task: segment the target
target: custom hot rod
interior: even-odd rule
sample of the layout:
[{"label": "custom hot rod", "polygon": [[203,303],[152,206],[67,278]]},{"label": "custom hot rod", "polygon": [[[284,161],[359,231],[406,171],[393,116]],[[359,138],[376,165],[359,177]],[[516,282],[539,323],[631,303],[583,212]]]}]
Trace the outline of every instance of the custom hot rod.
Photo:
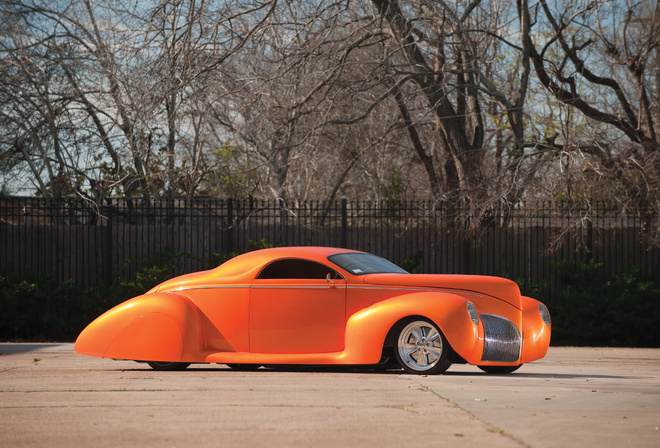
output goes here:
[{"label": "custom hot rod", "polygon": [[287,247],[254,251],[235,257],[215,269],[181,276],[162,283],[146,293],[120,304],[97,318],[78,337],[75,347],[77,353],[106,358],[145,361],[156,370],[182,370],[192,363],[221,363],[237,369],[249,369],[264,365],[338,365],[388,367],[397,364],[410,374],[441,374],[453,363],[470,363],[489,373],[511,373],[526,363],[542,358],[548,350],[551,331],[550,315],[546,307],[537,300],[522,295],[514,282],[498,277],[466,275],[440,275],[410,274],[388,261],[372,254],[345,249],[318,247]]}]

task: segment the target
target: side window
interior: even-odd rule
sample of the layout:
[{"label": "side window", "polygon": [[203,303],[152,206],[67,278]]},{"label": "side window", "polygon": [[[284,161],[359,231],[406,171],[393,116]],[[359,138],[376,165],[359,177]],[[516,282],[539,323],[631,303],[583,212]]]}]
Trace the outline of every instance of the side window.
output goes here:
[{"label": "side window", "polygon": [[311,261],[299,259],[285,259],[276,261],[270,264],[263,269],[257,278],[260,279],[325,279],[329,273],[332,279],[344,278],[331,268],[319,263]]}]

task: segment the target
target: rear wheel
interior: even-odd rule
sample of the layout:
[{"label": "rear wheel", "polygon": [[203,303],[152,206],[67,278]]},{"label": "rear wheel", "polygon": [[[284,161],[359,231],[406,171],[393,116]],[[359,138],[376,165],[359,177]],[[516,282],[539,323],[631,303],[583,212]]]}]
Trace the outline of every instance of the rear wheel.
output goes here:
[{"label": "rear wheel", "polygon": [[147,364],[155,370],[164,371],[176,371],[185,370],[191,363],[173,362],[165,362],[147,361]]},{"label": "rear wheel", "polygon": [[419,318],[403,324],[396,340],[395,355],[398,362],[405,371],[414,374],[438,374],[447,370],[452,363],[447,359],[451,349],[444,335],[436,325],[425,319]]},{"label": "rear wheel", "polygon": [[519,369],[522,365],[522,364],[515,366],[478,366],[481,370],[487,373],[494,374],[508,374],[513,372]]}]

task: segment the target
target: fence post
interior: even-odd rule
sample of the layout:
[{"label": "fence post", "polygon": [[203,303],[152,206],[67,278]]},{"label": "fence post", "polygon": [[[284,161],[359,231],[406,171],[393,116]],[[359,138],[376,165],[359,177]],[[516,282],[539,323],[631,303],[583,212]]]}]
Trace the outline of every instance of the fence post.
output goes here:
[{"label": "fence post", "polygon": [[227,224],[226,245],[227,249],[226,252],[230,253],[234,251],[234,227],[233,204],[233,198],[228,198],[227,203]]},{"label": "fence post", "polygon": [[341,203],[341,248],[347,248],[347,230],[348,225],[347,212],[347,198],[342,198]]},{"label": "fence post", "polygon": [[586,261],[589,262],[593,259],[594,242],[593,241],[593,219],[595,219],[595,215],[594,218],[588,219],[587,224],[587,235],[586,248],[587,252],[586,257]]},{"label": "fence post", "polygon": [[[112,205],[105,205],[105,214],[107,218],[106,233],[106,264],[107,262],[106,271],[106,279],[109,284],[114,284],[113,277],[113,253],[114,249],[113,238],[113,228]],[[107,202],[111,201],[108,198]]]}]

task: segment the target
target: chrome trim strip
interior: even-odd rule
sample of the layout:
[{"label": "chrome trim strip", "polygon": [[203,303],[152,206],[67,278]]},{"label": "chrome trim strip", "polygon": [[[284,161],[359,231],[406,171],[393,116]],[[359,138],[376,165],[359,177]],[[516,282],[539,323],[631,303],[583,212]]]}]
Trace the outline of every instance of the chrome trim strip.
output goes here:
[{"label": "chrome trim strip", "polygon": [[252,287],[249,285],[236,285],[234,286],[202,286],[186,287],[180,286],[179,288],[168,291],[168,292],[172,292],[192,290],[213,289],[249,289]]},{"label": "chrome trim strip", "polygon": [[[399,291],[437,292],[480,297],[484,297],[481,294],[459,290],[453,290],[439,289],[431,287],[413,287],[381,286],[342,285],[334,285],[334,287],[361,290],[376,290]],[[212,289],[299,289],[327,289],[333,286],[325,285],[312,285],[306,286],[300,285],[296,286],[282,285],[247,285],[225,286],[208,286],[180,287],[169,292],[189,290]]]},{"label": "chrome trim strip", "polygon": [[305,286],[301,285],[295,286],[288,286],[266,285],[262,285],[252,286],[252,289],[335,289],[344,288],[344,285],[330,285],[324,284],[326,285],[311,285]]},{"label": "chrome trim strip", "polygon": [[452,290],[440,289],[432,287],[417,287],[377,286],[365,286],[349,285],[348,288],[352,289],[385,290],[415,291],[430,292],[438,292],[454,294],[463,295],[468,295],[478,297],[483,297],[483,295],[477,293],[460,290]]},{"label": "chrome trim strip", "polygon": [[275,285],[231,286],[211,286],[185,287],[180,287],[177,289],[169,291],[170,292],[189,290],[218,289],[318,289],[345,288],[345,285],[329,285],[326,284],[322,285],[310,285],[306,286],[302,285],[294,286],[289,286],[283,285],[281,286]]}]

